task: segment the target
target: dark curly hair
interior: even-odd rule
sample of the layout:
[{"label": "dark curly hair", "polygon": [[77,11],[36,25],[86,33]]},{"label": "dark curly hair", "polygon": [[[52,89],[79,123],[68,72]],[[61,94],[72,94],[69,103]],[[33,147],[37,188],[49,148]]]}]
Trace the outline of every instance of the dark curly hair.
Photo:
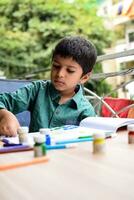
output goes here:
[{"label": "dark curly hair", "polygon": [[62,57],[70,57],[80,65],[83,71],[83,75],[87,74],[87,73],[92,71],[93,67],[95,64],[97,57],[97,52],[95,46],[89,41],[82,37],[78,36],[72,36],[70,37],[66,37],[60,40],[58,44],[56,46],[53,52],[52,56],[52,60],[53,60],[55,56],[59,55]]}]

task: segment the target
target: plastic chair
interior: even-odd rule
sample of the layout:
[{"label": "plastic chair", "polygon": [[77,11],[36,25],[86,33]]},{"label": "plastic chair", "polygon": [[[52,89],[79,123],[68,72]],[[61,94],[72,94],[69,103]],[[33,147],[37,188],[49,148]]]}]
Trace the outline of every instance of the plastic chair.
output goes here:
[{"label": "plastic chair", "polygon": [[[30,81],[26,80],[18,80],[4,79],[0,79],[0,93],[7,92],[11,92],[15,91],[19,88],[24,86],[30,83]],[[25,111],[23,112],[16,115],[16,116],[21,126],[29,126],[30,122],[30,113],[29,111]]]},{"label": "plastic chair", "polygon": [[107,117],[113,117],[130,118],[134,118],[134,100],[133,100],[122,98],[105,97],[103,98],[97,95],[97,94],[86,88],[84,88],[85,93],[89,95],[85,95],[88,100],[92,103],[98,116]]},{"label": "plastic chair", "polygon": [[[134,100],[127,99],[123,98],[117,98],[109,97],[105,97],[104,100],[116,113],[119,117],[124,118],[130,117],[128,115],[128,114],[130,111],[130,109],[134,108]],[[101,116],[106,117],[115,117],[115,114],[111,113],[104,104],[103,104],[101,108]]]},{"label": "plastic chair", "polygon": [[85,95],[87,99],[91,101],[92,102],[96,112],[98,116],[100,116],[102,111],[101,112],[102,108],[102,105],[106,105],[105,106],[109,111],[111,113],[116,117],[119,117],[115,110],[102,98],[92,91],[84,87],[83,90],[84,88],[85,93],[89,94],[88,95],[88,96]]}]

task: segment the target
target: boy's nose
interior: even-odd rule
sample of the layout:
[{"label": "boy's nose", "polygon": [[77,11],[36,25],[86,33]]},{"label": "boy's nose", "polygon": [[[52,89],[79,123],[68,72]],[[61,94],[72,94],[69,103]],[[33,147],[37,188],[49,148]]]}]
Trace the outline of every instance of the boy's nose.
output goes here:
[{"label": "boy's nose", "polygon": [[60,69],[58,72],[58,76],[60,77],[64,77],[65,73],[65,70],[64,69]]}]

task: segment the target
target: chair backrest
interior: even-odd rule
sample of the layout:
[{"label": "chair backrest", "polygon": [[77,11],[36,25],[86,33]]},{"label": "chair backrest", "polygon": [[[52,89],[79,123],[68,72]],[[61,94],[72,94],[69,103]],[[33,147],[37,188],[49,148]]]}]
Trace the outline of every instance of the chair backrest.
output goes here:
[{"label": "chair backrest", "polygon": [[[4,79],[0,79],[0,93],[5,92],[12,92],[17,90],[17,89],[22,87],[30,83],[32,81],[24,80],[18,80]],[[30,113],[29,111],[25,111],[16,115],[17,119],[18,119],[21,126],[29,126],[30,120]]]},{"label": "chair backrest", "polygon": [[84,88],[84,92],[88,94],[88,96],[85,95],[86,97],[92,104],[93,105],[96,112],[97,116],[102,116],[102,105],[106,105],[105,106],[109,112],[115,116],[115,117],[119,117],[114,109],[102,98],[92,91],[84,87],[83,90]]},{"label": "chair backrest", "polygon": [[[108,105],[110,105],[111,108],[117,113],[119,117],[123,118],[127,118],[128,117],[128,113],[131,107],[134,107],[134,100],[127,99],[123,98],[117,98],[109,97],[105,97],[104,100]],[[107,108],[103,103],[101,110],[101,115],[104,117],[112,117],[114,116]]]},{"label": "chair backrest", "polygon": [[134,100],[122,98],[104,97],[103,98],[99,96],[95,93],[86,88],[84,88],[84,91],[89,95],[85,95],[87,99],[91,102],[94,107],[96,112],[98,116],[105,117],[113,117],[130,118],[134,118]]}]

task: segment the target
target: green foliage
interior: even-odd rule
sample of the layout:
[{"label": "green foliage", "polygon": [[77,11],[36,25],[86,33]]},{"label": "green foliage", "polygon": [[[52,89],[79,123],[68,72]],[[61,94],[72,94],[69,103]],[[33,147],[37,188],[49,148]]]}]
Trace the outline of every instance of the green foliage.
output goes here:
[{"label": "green foliage", "polygon": [[[85,84],[85,87],[89,88],[91,91],[95,91],[96,93],[97,94],[102,97],[105,96],[107,96],[112,89],[111,85],[107,84],[105,80],[99,80],[95,81],[91,80]],[[110,96],[117,97],[117,92],[114,92],[110,94]],[[99,84],[99,88],[98,86]]]},{"label": "green foliage", "polygon": [[116,37],[116,41],[122,38],[122,40],[125,36],[125,25],[118,25],[118,26],[114,28],[114,30]]},{"label": "green foliage", "polygon": [[[101,18],[96,16],[96,11],[97,9],[95,0],[76,0],[72,3],[68,3],[67,1],[63,0],[0,0],[0,37],[2,42],[0,44],[0,69],[5,70],[5,75],[9,78],[14,78],[23,76],[23,74],[30,73],[35,70],[39,70],[44,68],[44,70],[50,66],[51,58],[51,53],[54,47],[58,40],[65,36],[74,35],[83,35],[92,41],[96,46],[98,51],[98,55],[103,53],[103,49],[111,44],[111,35],[103,26]],[[43,74],[36,76],[36,78],[43,78]],[[97,69],[101,70],[101,66],[96,66],[95,70]]]}]

